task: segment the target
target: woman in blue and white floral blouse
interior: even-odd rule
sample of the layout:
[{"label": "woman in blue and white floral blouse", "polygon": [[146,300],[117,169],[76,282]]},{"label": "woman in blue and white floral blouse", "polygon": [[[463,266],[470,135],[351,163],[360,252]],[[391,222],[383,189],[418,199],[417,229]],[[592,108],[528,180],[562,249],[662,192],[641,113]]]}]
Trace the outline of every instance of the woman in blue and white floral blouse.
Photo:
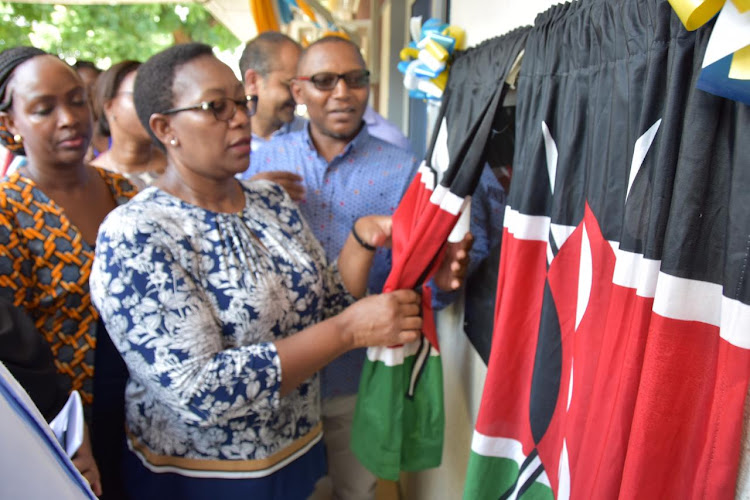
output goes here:
[{"label": "woman in blue and white floral blouse", "polygon": [[111,213],[100,228],[91,280],[91,295],[130,371],[125,404],[130,455],[126,458],[127,487],[132,498],[254,498],[305,499],[326,468],[321,439],[317,371],[340,354],[358,346],[403,344],[415,339],[421,326],[417,293],[404,290],[351,302],[364,293],[372,245],[383,245],[390,234],[389,217],[362,217],[339,258],[339,266],[326,264],[324,253],[284,189],[267,181],[241,183],[233,177],[247,168],[251,133],[249,120],[255,105],[229,67],[214,57],[209,46],[185,43],[156,55],[140,68],[135,85],[135,101],[140,120],[167,154],[168,167],[157,183]]}]

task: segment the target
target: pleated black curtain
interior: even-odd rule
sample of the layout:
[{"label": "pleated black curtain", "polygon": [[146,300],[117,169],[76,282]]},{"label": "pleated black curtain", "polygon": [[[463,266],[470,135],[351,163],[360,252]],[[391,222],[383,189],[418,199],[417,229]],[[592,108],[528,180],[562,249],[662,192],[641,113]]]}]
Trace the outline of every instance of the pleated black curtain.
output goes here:
[{"label": "pleated black curtain", "polygon": [[[496,135],[510,126],[508,114],[502,111],[502,103],[509,89],[506,80],[524,46],[530,27],[523,27],[457,54],[452,66],[438,119],[426,157],[428,163],[434,160],[448,166],[448,172],[443,179],[444,186],[461,175],[466,175],[464,191],[467,194],[475,193],[472,199],[472,229],[477,237],[474,254],[482,257],[472,259],[466,287],[465,330],[472,344],[486,363],[489,357],[494,318],[494,307],[500,249],[502,220],[484,220],[488,215],[501,217],[506,196],[498,182],[482,182],[479,176],[490,154],[512,156],[512,151],[491,151],[492,146],[500,144],[494,140]],[[435,150],[448,152],[448,158],[434,158]],[[438,147],[438,137],[444,137],[446,142]],[[444,119],[444,128],[442,136],[440,129]],[[485,181],[489,180],[485,171]]]},{"label": "pleated black curtain", "polygon": [[518,86],[514,168],[505,220],[492,351],[468,469],[465,497],[470,499],[519,497],[528,493],[550,498],[732,498],[738,470],[745,398],[750,370],[750,159],[750,111],[748,107],[695,89],[711,25],[688,33],[665,0],[584,0],[556,6],[539,16],[527,39]]}]

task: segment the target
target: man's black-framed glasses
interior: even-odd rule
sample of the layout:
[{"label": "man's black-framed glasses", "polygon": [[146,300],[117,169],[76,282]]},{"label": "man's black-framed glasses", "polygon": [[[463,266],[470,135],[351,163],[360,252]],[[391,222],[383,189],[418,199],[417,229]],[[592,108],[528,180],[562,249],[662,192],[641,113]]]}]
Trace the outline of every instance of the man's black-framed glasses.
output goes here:
[{"label": "man's black-framed glasses", "polygon": [[240,109],[244,108],[248,117],[254,116],[257,108],[258,96],[252,95],[247,95],[239,99],[235,99],[228,97],[224,97],[202,102],[195,105],[170,109],[160,113],[165,115],[172,114],[183,111],[194,110],[211,111],[216,119],[220,121],[230,121],[234,116],[238,108]]},{"label": "man's black-framed glasses", "polygon": [[370,84],[370,71],[363,69],[357,69],[342,74],[338,74],[330,72],[323,72],[315,74],[311,76],[298,76],[294,79],[312,82],[317,90],[331,90],[335,88],[339,80],[343,79],[349,88],[362,88]]}]

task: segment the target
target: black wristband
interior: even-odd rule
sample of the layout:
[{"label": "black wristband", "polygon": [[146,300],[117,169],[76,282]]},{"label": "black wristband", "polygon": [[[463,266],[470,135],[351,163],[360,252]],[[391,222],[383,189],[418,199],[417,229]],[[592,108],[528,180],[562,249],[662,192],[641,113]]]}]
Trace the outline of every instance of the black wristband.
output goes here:
[{"label": "black wristband", "polygon": [[356,241],[365,249],[372,252],[376,251],[376,247],[371,245],[367,243],[360,237],[356,231],[355,227],[356,225],[356,219],[352,226],[351,232]]}]

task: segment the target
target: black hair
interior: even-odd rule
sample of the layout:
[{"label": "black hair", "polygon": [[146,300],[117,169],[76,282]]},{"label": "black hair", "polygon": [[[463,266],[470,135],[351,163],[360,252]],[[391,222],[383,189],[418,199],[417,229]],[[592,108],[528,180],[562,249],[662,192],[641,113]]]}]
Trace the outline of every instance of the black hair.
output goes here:
[{"label": "black hair", "polygon": [[156,144],[162,151],[166,151],[164,144],[159,141],[149,125],[149,120],[152,115],[172,108],[174,101],[173,86],[175,73],[180,66],[194,59],[204,56],[213,56],[212,48],[205,44],[195,42],[176,45],[156,54],[140,66],[134,85],[134,102],[139,120]]},{"label": "black hair", "polygon": [[86,69],[94,70],[97,74],[102,73],[102,70],[97,67],[92,61],[84,60],[77,60],[72,66],[75,70]]},{"label": "black hair", "polygon": [[304,49],[299,59],[298,68],[302,66],[304,60],[312,49],[320,45],[335,43],[342,43],[352,47],[358,56],[363,68],[366,68],[366,64],[362,55],[360,47],[355,43],[349,39],[334,35],[329,35],[317,40]]},{"label": "black hair", "polygon": [[101,74],[97,80],[94,93],[94,112],[98,119],[97,123],[99,132],[105,136],[111,136],[110,127],[104,112],[104,105],[116,96],[122,83],[126,76],[138,69],[141,64],[139,61],[131,60],[124,60],[112,66]]},{"label": "black hair", "polygon": [[273,69],[273,61],[278,58],[278,54],[281,47],[286,43],[290,43],[301,50],[300,44],[285,34],[273,31],[268,31],[262,33],[247,43],[244,49],[239,62],[239,67],[243,83],[247,69],[254,69],[261,77],[265,78]]},{"label": "black hair", "polygon": [[7,49],[0,53],[0,111],[5,111],[10,108],[11,102],[11,96],[6,94],[7,86],[11,79],[13,71],[21,64],[31,58],[41,55],[47,55],[47,52],[37,48],[28,46],[20,46]]},{"label": "black hair", "polygon": [[[0,111],[6,111],[11,107],[12,101],[12,96],[8,93],[6,93],[8,85],[12,78],[13,73],[17,67],[31,58],[42,55],[47,55],[48,53],[38,48],[27,46],[19,46],[0,51]],[[25,153],[21,142],[16,142],[13,137],[3,124],[0,124],[0,143],[15,155],[24,155]]]}]

